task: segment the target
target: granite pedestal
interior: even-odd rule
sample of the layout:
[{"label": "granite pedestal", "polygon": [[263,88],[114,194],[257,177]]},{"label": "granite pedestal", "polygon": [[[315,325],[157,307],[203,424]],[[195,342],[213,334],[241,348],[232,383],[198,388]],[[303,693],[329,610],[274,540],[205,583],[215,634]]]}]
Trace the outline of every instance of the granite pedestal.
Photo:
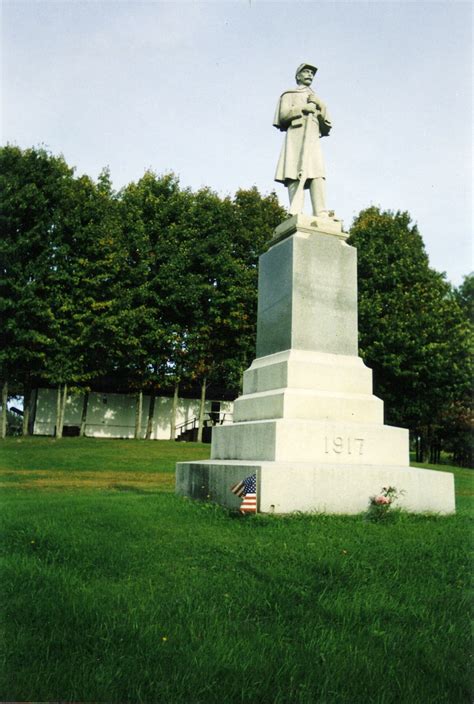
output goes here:
[{"label": "granite pedestal", "polygon": [[234,403],[234,424],[214,427],[210,461],[177,463],[176,492],[183,496],[214,501],[230,508],[237,508],[241,501],[230,492],[231,485],[253,473],[257,474],[257,511],[286,513],[291,512],[359,513],[367,508],[370,497],[390,485],[404,492],[397,505],[411,511],[449,513],[455,511],[453,474],[409,468],[408,430],[383,425],[383,402],[372,394],[372,373],[358,356],[356,250],[345,242],[347,237],[338,221],[297,215],[277,227],[269,251],[260,257],[257,335],[257,357],[244,375],[243,393]]}]

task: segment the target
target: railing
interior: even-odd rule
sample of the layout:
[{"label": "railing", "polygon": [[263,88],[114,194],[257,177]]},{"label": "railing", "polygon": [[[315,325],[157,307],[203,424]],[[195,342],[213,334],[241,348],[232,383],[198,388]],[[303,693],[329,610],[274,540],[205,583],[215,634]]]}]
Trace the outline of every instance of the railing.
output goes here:
[{"label": "railing", "polygon": [[199,418],[195,417],[191,419],[180,424],[175,427],[175,432],[176,434],[180,434],[181,432],[185,432],[185,430],[190,429],[195,429],[198,423],[198,419]]},{"label": "railing", "polygon": [[[233,414],[228,412],[215,412],[211,411],[206,414],[208,417],[204,419],[203,424],[204,428],[212,427],[218,425],[222,425],[226,422],[230,422],[232,420]],[[189,420],[177,425],[175,429],[175,438],[187,431],[197,429],[199,426],[199,418],[195,416]]]}]

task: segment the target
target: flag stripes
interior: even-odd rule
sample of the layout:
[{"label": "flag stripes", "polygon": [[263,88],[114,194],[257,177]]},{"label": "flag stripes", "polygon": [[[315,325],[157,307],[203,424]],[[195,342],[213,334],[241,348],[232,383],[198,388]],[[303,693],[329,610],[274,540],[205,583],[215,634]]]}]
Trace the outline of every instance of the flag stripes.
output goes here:
[{"label": "flag stripes", "polygon": [[240,509],[240,513],[256,513],[257,511],[256,473],[239,482],[231,487],[231,490],[234,494],[243,499]]},{"label": "flag stripes", "polygon": [[257,498],[256,493],[248,493],[244,498],[241,505],[240,510],[241,513],[257,513]]}]

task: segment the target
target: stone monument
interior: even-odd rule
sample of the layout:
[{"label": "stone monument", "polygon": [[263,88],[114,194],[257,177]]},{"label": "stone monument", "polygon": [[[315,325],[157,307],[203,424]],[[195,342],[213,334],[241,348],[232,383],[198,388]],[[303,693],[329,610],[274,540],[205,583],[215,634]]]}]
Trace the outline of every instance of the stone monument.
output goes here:
[{"label": "stone monument", "polygon": [[[231,486],[254,474],[256,478],[256,509],[263,513],[315,512],[334,513],[357,513],[368,509],[369,497],[379,493],[383,487],[394,486],[402,494],[397,505],[410,511],[455,512],[453,474],[409,467],[408,431],[383,423],[383,402],[372,393],[372,374],[358,355],[356,250],[347,244],[341,222],[326,210],[324,169],[318,138],[329,133],[331,125],[326,106],[309,88],[317,68],[303,63],[296,71],[297,87],[284,93],[279,100],[274,124],[287,133],[275,176],[289,188],[291,217],[276,227],[268,251],[260,257],[256,358],[244,375],[242,395],[235,401],[233,424],[213,427],[211,460],[177,463],[176,492],[183,496],[214,501],[230,508],[239,508],[241,499],[231,491]],[[310,190],[313,216],[302,214],[304,190]]]}]

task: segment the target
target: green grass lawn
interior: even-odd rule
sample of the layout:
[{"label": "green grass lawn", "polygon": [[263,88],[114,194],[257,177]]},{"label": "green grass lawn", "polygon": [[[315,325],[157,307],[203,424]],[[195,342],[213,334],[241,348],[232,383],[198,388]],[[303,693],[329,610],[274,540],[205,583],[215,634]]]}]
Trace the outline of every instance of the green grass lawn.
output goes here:
[{"label": "green grass lawn", "polygon": [[393,522],[374,525],[360,516],[269,516],[235,517],[221,508],[176,497],[173,492],[174,461],[207,457],[210,446],[159,442],[76,439],[11,438],[0,444],[3,546],[2,577],[4,656],[0,694],[2,701],[157,702],[169,704],[245,703],[282,704],[338,703],[457,704],[471,701],[469,612],[470,550],[472,543],[472,473],[452,467],[456,477],[458,514],[447,517],[395,514]]},{"label": "green grass lawn", "polygon": [[0,445],[0,487],[12,484],[25,488],[69,490],[67,489],[122,489],[152,491],[157,489],[173,491],[175,465],[178,460],[208,459],[211,446],[195,443],[177,443],[173,441],[144,441],[83,438],[65,438],[59,441],[51,438],[23,438],[9,438]]}]

